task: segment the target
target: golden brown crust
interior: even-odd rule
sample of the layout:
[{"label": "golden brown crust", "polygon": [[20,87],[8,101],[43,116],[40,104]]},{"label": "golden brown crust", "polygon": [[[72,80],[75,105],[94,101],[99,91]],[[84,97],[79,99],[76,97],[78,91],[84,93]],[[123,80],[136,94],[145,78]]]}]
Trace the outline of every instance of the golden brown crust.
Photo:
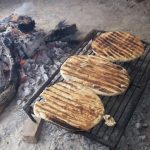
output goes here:
[{"label": "golden brown crust", "polygon": [[45,100],[45,101],[36,102],[34,106],[34,113],[36,116],[46,120],[51,121],[57,120],[59,122],[65,123],[71,126],[81,130],[88,130],[97,124],[101,120],[104,113],[104,108],[102,103],[99,97],[92,91],[88,88],[77,84],[72,82],[60,82],[44,90],[41,95]]},{"label": "golden brown crust", "polygon": [[92,48],[96,55],[114,62],[114,61],[118,61],[123,62],[133,60],[139,57],[143,54],[144,50],[144,46],[140,40],[140,39],[136,37],[129,33],[123,32],[106,32],[97,37],[92,43]]},{"label": "golden brown crust", "polygon": [[74,82],[82,84],[89,87],[93,89],[97,94],[102,95],[110,96],[117,95],[124,92],[127,88],[129,84],[129,77],[127,71],[122,67],[118,65],[112,63],[108,61],[102,59],[96,56],[86,55],[87,56],[81,55],[77,55],[79,56],[72,56],[66,60],[66,61],[61,67],[60,72],[64,79],[68,81],[74,81]]}]

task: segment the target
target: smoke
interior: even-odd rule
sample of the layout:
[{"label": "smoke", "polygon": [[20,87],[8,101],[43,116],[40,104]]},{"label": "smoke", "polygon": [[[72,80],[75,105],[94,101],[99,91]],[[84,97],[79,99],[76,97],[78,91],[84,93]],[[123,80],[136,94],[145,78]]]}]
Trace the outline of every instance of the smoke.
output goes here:
[{"label": "smoke", "polygon": [[26,2],[24,3],[19,7],[16,9],[15,9],[14,13],[20,15],[26,15],[31,14],[34,10],[34,6],[32,2]]}]

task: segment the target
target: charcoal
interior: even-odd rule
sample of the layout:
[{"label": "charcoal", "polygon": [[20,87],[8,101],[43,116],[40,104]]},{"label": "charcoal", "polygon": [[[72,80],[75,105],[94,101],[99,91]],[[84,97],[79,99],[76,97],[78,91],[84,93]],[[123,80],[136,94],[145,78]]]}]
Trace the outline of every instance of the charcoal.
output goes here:
[{"label": "charcoal", "polygon": [[33,31],[35,27],[35,21],[31,19],[33,18],[26,16],[19,16],[17,20],[18,27],[20,31],[25,33]]},{"label": "charcoal", "polygon": [[72,34],[74,35],[69,35],[62,38],[61,39],[62,42],[66,42],[69,46],[69,47],[73,48],[77,46],[75,45],[79,45],[81,43],[82,39],[81,40],[79,34],[81,33],[76,32],[78,33]]},{"label": "charcoal", "polygon": [[77,30],[76,24],[69,25],[63,24],[61,21],[56,27],[53,31],[52,29],[45,38],[45,42],[47,43],[55,41],[60,40],[65,37],[69,35],[74,34]]}]

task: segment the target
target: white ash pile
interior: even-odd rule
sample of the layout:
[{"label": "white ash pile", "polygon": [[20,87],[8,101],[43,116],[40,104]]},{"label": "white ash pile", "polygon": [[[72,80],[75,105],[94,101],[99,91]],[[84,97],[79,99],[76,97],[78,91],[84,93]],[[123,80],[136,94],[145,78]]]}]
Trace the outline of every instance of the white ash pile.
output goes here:
[{"label": "white ash pile", "polygon": [[42,86],[69,56],[74,53],[72,49],[69,45],[70,41],[66,38],[64,42],[64,37],[69,35],[73,35],[76,31],[76,25],[67,25],[63,22],[59,23],[54,30],[50,31],[47,35],[43,30],[33,28],[35,27],[35,23],[30,17],[26,16],[19,16],[14,14],[4,19],[0,22],[0,35],[3,39],[4,44],[10,49],[19,65],[18,69],[20,73],[20,84],[17,95],[18,104],[23,106],[28,99]]},{"label": "white ash pile", "polygon": [[21,80],[22,82],[18,90],[18,99],[21,100],[19,103],[23,100],[24,102],[28,100],[34,92],[36,92],[48,79],[60,66],[65,60],[65,59],[69,57],[72,50],[69,48],[67,43],[59,41],[60,42],[54,42],[50,44],[47,46],[40,46],[38,50],[34,55],[33,57],[26,59],[22,59],[20,63],[22,67],[21,67],[20,71],[21,75]]}]

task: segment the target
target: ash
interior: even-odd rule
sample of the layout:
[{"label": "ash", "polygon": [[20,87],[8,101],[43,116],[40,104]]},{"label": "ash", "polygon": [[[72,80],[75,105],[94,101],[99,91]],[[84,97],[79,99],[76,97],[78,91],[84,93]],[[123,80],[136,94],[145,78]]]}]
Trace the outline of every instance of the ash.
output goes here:
[{"label": "ash", "polygon": [[40,44],[38,48],[36,49],[36,53],[32,56],[34,57],[30,57],[27,59],[22,59],[20,63],[21,63],[21,67],[22,66],[20,70],[21,78],[21,84],[19,87],[17,97],[19,100],[19,104],[26,102],[32,95],[33,94],[48,80],[51,76],[60,66],[65,60],[65,59],[69,57],[72,51],[72,49],[68,47],[68,44],[64,42],[59,41],[50,43],[46,46],[44,44]]},{"label": "ash", "polygon": [[58,41],[53,41],[45,42],[45,37],[48,36],[43,30],[37,29],[33,29],[34,27],[34,23],[31,28],[32,30],[30,31],[28,26],[26,25],[28,27],[25,33],[19,28],[18,23],[22,22],[20,18],[24,18],[22,20],[26,19],[28,23],[33,22],[31,18],[26,16],[21,16],[21,17],[15,14],[10,16],[6,18],[1,21],[1,32],[0,36],[3,37],[3,41],[8,48],[12,51],[13,51],[18,62],[20,67],[18,68],[20,73],[20,86],[19,86],[17,94],[18,104],[19,105],[23,106],[30,98],[51,76],[61,65],[73,52],[73,50],[68,46],[70,45],[66,42]]}]

